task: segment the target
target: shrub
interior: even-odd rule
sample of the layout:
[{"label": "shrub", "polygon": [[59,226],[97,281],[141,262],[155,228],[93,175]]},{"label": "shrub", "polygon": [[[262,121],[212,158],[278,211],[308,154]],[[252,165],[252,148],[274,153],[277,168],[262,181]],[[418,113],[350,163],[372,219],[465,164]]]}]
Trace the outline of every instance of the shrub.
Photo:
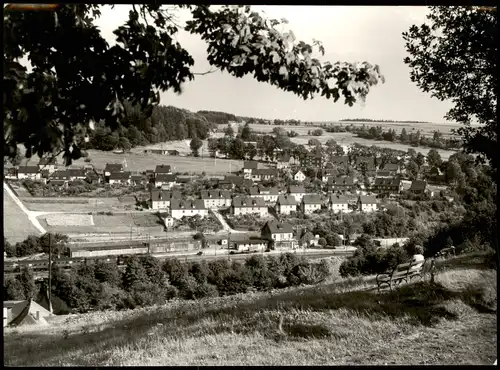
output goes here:
[{"label": "shrub", "polygon": [[219,296],[219,292],[216,286],[208,283],[201,283],[203,284],[198,284],[196,288],[195,293],[196,298],[213,297],[217,297]]},{"label": "shrub", "polygon": [[93,160],[92,159],[88,157],[84,159],[84,162],[89,163]]}]

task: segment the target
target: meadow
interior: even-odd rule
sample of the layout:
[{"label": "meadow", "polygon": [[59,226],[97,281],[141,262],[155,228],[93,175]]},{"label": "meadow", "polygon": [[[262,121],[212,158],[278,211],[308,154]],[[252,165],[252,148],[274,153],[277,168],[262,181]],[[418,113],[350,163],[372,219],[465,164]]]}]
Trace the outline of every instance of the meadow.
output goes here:
[{"label": "meadow", "polygon": [[[308,132],[315,129],[315,127],[284,125],[279,127],[289,131],[293,131],[298,132],[299,136],[291,138],[291,141],[297,144],[306,145],[310,139],[318,139],[323,145],[330,139],[334,139],[339,145],[351,145],[354,143],[358,143],[362,145],[369,146],[374,145],[378,147],[406,151],[410,148],[413,148],[417,153],[420,152],[426,156],[430,148],[414,147],[399,143],[394,143],[386,141],[372,140],[357,137],[355,134],[348,132],[344,132],[334,133],[324,132],[322,136],[317,136],[307,135]],[[256,132],[269,133],[273,130],[274,126],[270,125],[250,124],[251,128]],[[448,159],[456,151],[436,149],[444,160]],[[432,135],[431,126],[422,126],[427,128],[428,132],[425,133],[428,135]],[[392,125],[378,123],[385,128],[389,128],[385,125]],[[443,128],[449,128],[450,125],[443,125]]]},{"label": "meadow", "polygon": [[[127,171],[142,172],[149,169],[154,170],[157,165],[161,164],[172,165],[172,172],[183,173],[198,173],[205,172],[208,174],[225,174],[239,170],[243,167],[243,162],[238,160],[232,160],[218,159],[215,161],[211,158],[173,156],[166,155],[148,154],[134,152],[130,153],[120,154],[95,150],[88,150],[89,158],[91,158],[91,164],[98,170],[103,171],[107,163],[122,163],[126,159]],[[87,164],[83,157],[71,163],[73,167],[82,167]],[[27,163],[27,165],[36,165],[39,160],[38,156],[33,156]],[[58,159],[58,163],[63,164],[62,155]]]},{"label": "meadow", "polygon": [[31,223],[28,217],[12,199],[8,193],[4,189],[3,204],[3,223],[4,237],[11,243],[20,242],[24,240],[30,235],[39,235],[40,233],[38,229]]},{"label": "meadow", "polygon": [[124,311],[95,312],[81,315],[56,317],[50,326],[5,328],[4,360],[5,366],[64,366],[191,365],[390,365],[492,365],[497,356],[496,271],[487,268],[479,259],[468,256],[460,256],[446,261],[438,271],[435,284],[425,281],[402,286],[393,292],[376,293],[373,289],[373,277],[342,279],[334,275],[331,281],[321,285],[285,289],[262,293],[250,293],[220,298],[206,298],[196,301],[172,300],[161,306]]}]

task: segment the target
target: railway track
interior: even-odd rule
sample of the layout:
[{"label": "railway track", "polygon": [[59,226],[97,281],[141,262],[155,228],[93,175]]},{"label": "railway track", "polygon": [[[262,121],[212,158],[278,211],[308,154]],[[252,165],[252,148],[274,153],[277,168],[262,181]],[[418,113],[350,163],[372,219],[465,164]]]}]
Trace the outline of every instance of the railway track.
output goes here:
[{"label": "railway track", "polygon": [[[178,258],[181,262],[202,261],[209,261],[219,259],[229,259],[230,261],[239,260],[244,260],[252,255],[279,255],[283,253],[250,253],[228,254],[212,255],[214,256],[192,254],[188,255],[171,255],[165,254],[152,256],[159,259]],[[25,260],[21,261],[4,263],[4,276],[11,276],[19,274],[22,267],[27,266],[31,267],[34,271],[35,277],[46,277],[48,274],[48,260]],[[124,258],[128,256],[115,257],[117,256],[106,256],[104,257],[82,258],[69,258],[55,259],[52,263],[63,269],[70,269],[74,266],[85,264],[94,264],[99,261],[110,263],[117,263],[119,268],[125,268]],[[310,259],[316,259],[333,256],[348,256],[354,253],[351,251],[342,251],[334,250],[325,252],[294,252],[299,256],[304,256]]]}]

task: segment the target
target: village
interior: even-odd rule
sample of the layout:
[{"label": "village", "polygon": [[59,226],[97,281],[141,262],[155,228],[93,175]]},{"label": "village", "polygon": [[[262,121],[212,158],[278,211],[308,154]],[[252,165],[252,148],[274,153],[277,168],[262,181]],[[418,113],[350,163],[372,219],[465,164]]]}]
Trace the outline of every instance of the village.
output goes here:
[{"label": "village", "polygon": [[[439,168],[421,165],[419,178],[409,182],[405,167],[411,155],[394,156],[392,161],[377,167],[377,156],[328,155],[316,145],[300,160],[284,150],[275,149],[274,157],[243,161],[243,169],[230,174],[209,177],[202,174],[183,175],[174,171],[175,166],[162,163],[141,172],[127,170],[127,163],[107,163],[104,169],[98,169],[89,163],[80,168],[59,166],[56,159],[41,159],[37,166],[22,166],[6,168],[5,179],[26,185],[33,184],[52,189],[56,193],[70,190],[79,184],[91,185],[99,190],[109,189],[144,195],[134,209],[157,215],[164,227],[155,237],[131,234],[129,239],[117,237],[104,244],[100,242],[70,243],[69,257],[88,257],[120,254],[185,252],[190,253],[206,248],[222,249],[227,252],[254,252],[268,250],[293,250],[299,248],[335,248],[348,246],[360,234],[342,232],[331,238],[311,232],[311,223],[334,219],[341,224],[343,216],[350,214],[370,215],[386,211],[388,206],[410,197],[433,197],[436,189],[444,189],[428,183],[444,184],[445,177]],[[377,240],[385,246],[405,240],[406,234]],[[352,148],[344,145],[343,152],[349,154]]]}]

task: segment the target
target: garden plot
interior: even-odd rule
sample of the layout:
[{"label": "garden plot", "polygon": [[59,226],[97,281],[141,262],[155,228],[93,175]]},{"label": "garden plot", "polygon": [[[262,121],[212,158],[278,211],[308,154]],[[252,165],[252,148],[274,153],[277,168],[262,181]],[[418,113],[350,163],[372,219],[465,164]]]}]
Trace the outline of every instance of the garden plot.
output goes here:
[{"label": "garden plot", "polygon": [[92,215],[73,214],[54,214],[45,216],[45,220],[48,226],[56,226],[73,227],[84,226],[82,227],[94,226],[94,221]]}]

